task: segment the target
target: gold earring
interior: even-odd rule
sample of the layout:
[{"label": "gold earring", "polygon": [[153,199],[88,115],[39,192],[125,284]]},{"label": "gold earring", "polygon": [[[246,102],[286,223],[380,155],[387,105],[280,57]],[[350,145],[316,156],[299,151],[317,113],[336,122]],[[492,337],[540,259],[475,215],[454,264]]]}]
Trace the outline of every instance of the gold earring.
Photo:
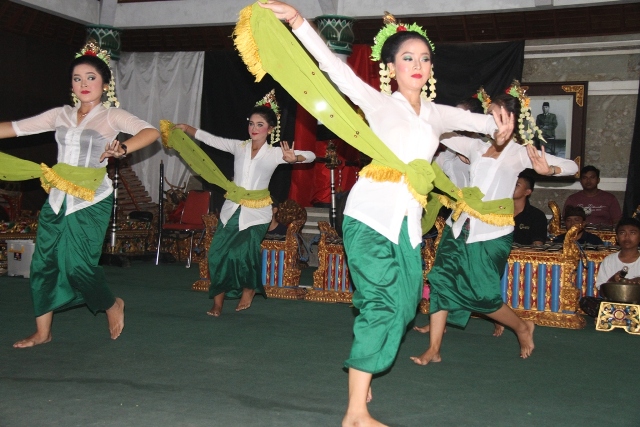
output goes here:
[{"label": "gold earring", "polygon": [[389,73],[389,77],[391,78],[395,78],[396,75],[395,70],[390,70]]}]

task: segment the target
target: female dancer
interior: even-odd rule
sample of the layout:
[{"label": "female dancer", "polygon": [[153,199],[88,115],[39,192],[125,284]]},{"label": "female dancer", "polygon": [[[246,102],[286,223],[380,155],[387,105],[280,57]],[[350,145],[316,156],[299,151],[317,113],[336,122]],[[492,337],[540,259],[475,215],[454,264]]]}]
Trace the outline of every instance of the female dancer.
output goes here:
[{"label": "female dancer", "polygon": [[[367,408],[372,375],[389,369],[395,358],[407,324],[414,318],[421,294],[422,278],[420,251],[422,206],[414,197],[404,180],[388,180],[364,171],[351,191],[346,204],[343,228],[349,267],[356,289],[352,301],[360,312],[354,323],[354,340],[350,356],[345,365],[349,370],[349,404],[342,422],[343,426],[383,425],[370,416]],[[496,111],[493,118],[429,102],[420,96],[423,88],[432,76],[433,49],[424,31],[417,25],[401,25],[391,22],[377,35],[373,58],[382,62],[381,67],[389,76],[383,76],[386,90],[388,77],[397,79],[398,91],[392,94],[379,92],[358,78],[349,67],[333,54],[311,26],[291,5],[271,0],[259,5],[273,11],[276,17],[287,22],[298,38],[341,92],[362,109],[372,130],[395,155],[405,163],[420,159],[430,162],[439,144],[439,137],[442,133],[455,130],[466,130],[494,136],[498,143],[504,143],[513,128],[513,118],[504,111]]]},{"label": "female dancer", "polygon": [[[209,298],[214,299],[214,304],[207,314],[216,317],[220,316],[225,298],[240,299],[235,311],[247,310],[250,306],[256,292],[266,295],[261,280],[260,244],[266,233],[272,217],[271,198],[265,204],[249,206],[239,204],[229,199],[225,201],[220,214],[221,225],[216,230],[208,254],[209,259],[210,279]],[[272,175],[278,165],[282,164],[309,163],[315,160],[315,153],[308,151],[294,151],[294,143],[290,147],[286,141],[281,141],[280,149],[266,143],[270,133],[272,144],[276,142],[279,127],[276,102],[272,92],[254,107],[249,114],[248,130],[250,137],[248,141],[231,140],[218,137],[185,124],[175,125],[187,134],[215,148],[232,153],[234,157],[234,183],[248,190],[258,190],[267,189]]]},{"label": "female dancer", "polygon": [[[119,108],[109,108],[112,102],[117,106],[108,54],[91,41],[80,52],[70,66],[71,87],[76,105],[59,107],[27,119],[0,123],[0,139],[35,134],[54,130],[58,148],[58,164],[47,172],[58,176],[52,181],[49,174],[45,176],[53,187],[40,213],[35,248],[30,269],[30,281],[36,319],[36,333],[15,343],[16,348],[30,347],[49,342],[54,311],[85,303],[94,314],[100,311],[106,311],[111,339],[117,339],[124,326],[124,301],[114,296],[106,283],[103,269],[98,265],[113,204],[113,187],[102,161],[109,157],[121,158],[154,142],[160,133],[148,123]],[[1,168],[4,172],[11,170],[20,173],[14,165],[20,162],[3,158]],[[133,135],[124,145],[115,139],[120,131]],[[87,181],[94,181],[95,185],[89,191]],[[106,95],[108,99],[104,106],[101,101]]]},{"label": "female dancer", "polygon": [[[420,356],[410,358],[418,365],[441,361],[440,350],[446,321],[464,328],[472,312],[483,313],[495,321],[514,330],[520,343],[520,357],[525,358],[529,357],[534,348],[533,336],[534,324],[529,320],[523,321],[502,300],[500,289],[500,278],[511,249],[513,225],[498,225],[488,216],[481,218],[465,212],[455,219],[449,218],[437,251],[433,267],[427,276],[431,285],[430,304],[430,348]],[[575,162],[546,154],[536,149],[532,143],[533,133],[539,131],[529,119],[528,100],[518,83],[514,83],[506,92],[497,96],[488,107],[488,113],[502,107],[520,119],[520,133],[511,136],[506,144],[499,146],[495,142],[459,136],[442,140],[443,144],[468,158],[471,162],[470,177],[470,187],[478,187],[485,196],[482,200],[486,202],[502,200],[511,202],[519,173],[526,168],[533,168],[538,174],[553,176],[568,176],[576,173],[578,168]],[[526,121],[533,129],[528,131]]]}]

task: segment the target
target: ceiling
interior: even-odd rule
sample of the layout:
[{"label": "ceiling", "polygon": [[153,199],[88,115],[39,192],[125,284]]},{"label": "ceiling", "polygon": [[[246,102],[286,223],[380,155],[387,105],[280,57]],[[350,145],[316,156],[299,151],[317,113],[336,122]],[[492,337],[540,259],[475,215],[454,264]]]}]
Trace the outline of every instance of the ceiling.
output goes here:
[{"label": "ceiling", "polygon": [[[539,10],[521,10],[502,12],[442,15],[410,18],[426,28],[431,39],[438,43],[483,42],[593,36],[640,34],[640,2],[622,2],[612,1],[603,5],[559,8],[543,8]],[[233,24],[157,28],[124,29],[121,37],[123,51],[193,51],[233,49],[231,36]],[[0,26],[2,30],[54,40],[61,43],[77,46],[83,44],[86,32],[84,24],[9,0],[0,0]],[[382,24],[380,18],[356,19],[354,30],[357,43],[369,43]],[[149,3],[149,8],[158,8],[158,0],[117,0],[118,3]]]}]

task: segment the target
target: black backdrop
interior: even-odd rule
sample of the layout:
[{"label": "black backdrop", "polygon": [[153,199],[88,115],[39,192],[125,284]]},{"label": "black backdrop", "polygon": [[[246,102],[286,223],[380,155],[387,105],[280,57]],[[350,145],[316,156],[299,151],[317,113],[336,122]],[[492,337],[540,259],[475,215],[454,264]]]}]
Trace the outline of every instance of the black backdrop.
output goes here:
[{"label": "black backdrop", "polygon": [[482,85],[490,96],[494,96],[509,86],[513,79],[521,80],[524,62],[524,41],[515,42],[472,44],[437,44],[434,57],[434,73],[437,80],[436,87],[436,102],[441,104],[452,105],[473,95]]}]

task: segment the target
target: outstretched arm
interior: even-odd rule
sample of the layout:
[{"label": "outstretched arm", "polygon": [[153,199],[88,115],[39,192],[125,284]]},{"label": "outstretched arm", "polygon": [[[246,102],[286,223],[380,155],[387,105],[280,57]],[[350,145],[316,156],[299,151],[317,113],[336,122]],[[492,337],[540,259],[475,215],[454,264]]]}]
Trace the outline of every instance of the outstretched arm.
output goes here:
[{"label": "outstretched arm", "polygon": [[12,122],[0,122],[0,139],[15,137],[17,136],[15,132],[11,123]]},{"label": "outstretched arm", "polygon": [[104,152],[100,158],[100,162],[109,157],[121,158],[132,152],[136,151],[149,145],[156,141],[160,136],[160,132],[154,128],[145,128],[129,139],[122,145],[117,139],[107,145]]}]

